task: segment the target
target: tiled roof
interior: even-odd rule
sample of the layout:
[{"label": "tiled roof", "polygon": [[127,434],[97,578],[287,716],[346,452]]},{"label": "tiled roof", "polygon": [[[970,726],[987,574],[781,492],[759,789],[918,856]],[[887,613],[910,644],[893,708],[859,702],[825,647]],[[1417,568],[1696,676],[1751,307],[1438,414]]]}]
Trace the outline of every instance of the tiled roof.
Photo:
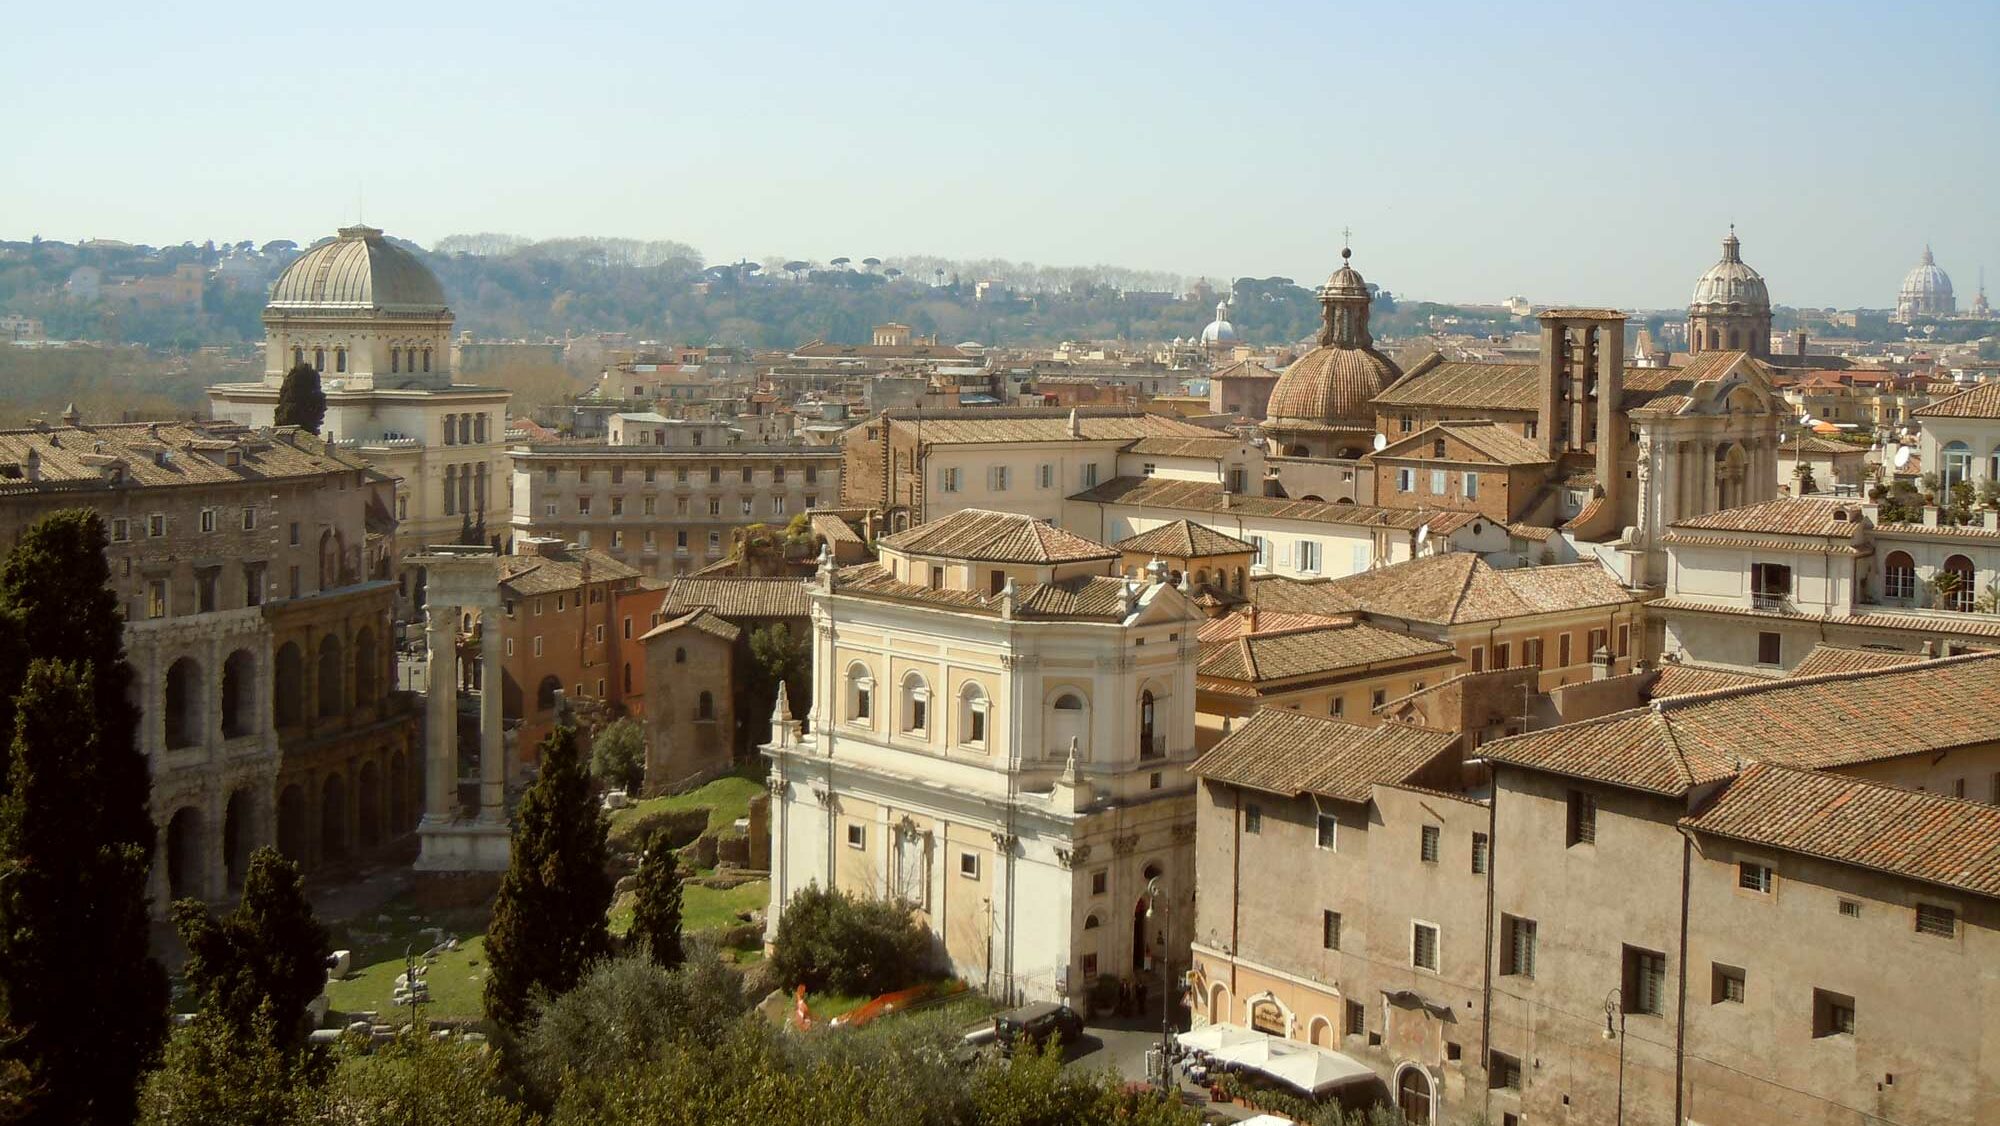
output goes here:
[{"label": "tiled roof", "polygon": [[1371,664],[1429,657],[1448,657],[1453,651],[1451,646],[1409,634],[1361,623],[1347,622],[1280,632],[1260,632],[1202,644],[1198,674],[1203,677],[1257,683],[1328,674]]},{"label": "tiled roof", "polygon": [[1814,497],[1786,497],[1762,503],[1712,512],[1674,522],[1671,528],[1753,533],[1803,535],[1845,539],[1853,536],[1859,526],[1861,506],[1854,500]]},{"label": "tiled roof", "polygon": [[1915,523],[1894,522],[1875,525],[1874,530],[1879,537],[1898,539],[1948,538],[1992,541],[2000,539],[2000,527],[1980,525],[1927,525]]},{"label": "tiled roof", "polygon": [[[290,428],[258,431],[234,423],[183,421],[0,431],[0,493],[122,487],[145,488],[254,482],[315,477],[335,472],[365,470],[368,464],[357,455]],[[120,483],[113,485],[108,471],[118,468]],[[237,456],[237,465],[227,463],[232,452]]]},{"label": "tiled roof", "polygon": [[[894,425],[919,433],[923,442],[934,444],[990,444],[1014,442],[1131,441],[1149,437],[1216,439],[1217,431],[1162,416],[1115,408],[994,408],[915,413],[900,410],[885,412]],[[1080,437],[1069,434],[1071,413],[1075,414]]]},{"label": "tiled roof", "polygon": [[1197,777],[1282,795],[1316,794],[1352,802],[1367,802],[1371,784],[1408,782],[1455,743],[1456,735],[1397,724],[1366,727],[1281,709],[1263,709],[1201,757],[1190,770]]},{"label": "tiled roof", "polygon": [[1241,611],[1222,614],[1207,620],[1198,628],[1198,639],[1204,642],[1229,640],[1249,632],[1277,632],[1312,627],[1337,624],[1352,619],[1321,614],[1273,611],[1258,607],[1254,619],[1250,613]]},{"label": "tiled roof", "polygon": [[[1114,621],[1122,619],[1124,579],[1117,576],[1092,575],[1017,588],[1016,617],[1021,619]],[[836,570],[834,585],[838,593],[931,605],[945,609],[988,616],[1000,615],[1002,597],[969,590],[939,589],[897,581],[887,566],[877,563],[866,563]],[[1142,597],[1148,588],[1141,584],[1136,591]]]},{"label": "tiled roof", "polygon": [[1166,457],[1225,458],[1238,453],[1248,453],[1245,444],[1234,437],[1181,437],[1160,435],[1143,438],[1128,447],[1126,451],[1133,454]]},{"label": "tiled roof", "polygon": [[809,524],[812,531],[831,543],[843,543],[864,544],[863,540],[844,519],[832,513],[816,512],[809,516]]},{"label": "tiled roof", "polygon": [[1497,409],[1533,412],[1541,406],[1542,383],[1537,365],[1470,362],[1434,362],[1428,358],[1373,398],[1376,407],[1443,407]]},{"label": "tiled roof", "polygon": [[1815,434],[1808,433],[1800,435],[1778,447],[1780,455],[1788,451],[1795,453],[1866,456],[1868,447],[1826,438]]},{"label": "tiled roof", "polygon": [[1665,368],[1627,368],[1624,373],[1621,406],[1626,412],[1669,413],[1691,403],[1696,386],[1701,383],[1725,378],[1747,359],[1744,352],[1721,351],[1697,354],[1684,366]]},{"label": "tiled roof", "polygon": [[986,562],[1041,565],[1118,558],[1119,551],[1026,515],[964,508],[938,520],[920,525],[879,540],[882,547],[916,555]]},{"label": "tiled roof", "polygon": [[1151,477],[1119,477],[1069,498],[1078,501],[1214,513],[1223,515],[1300,520],[1325,524],[1398,528],[1413,531],[1429,523],[1434,534],[1447,534],[1484,518],[1475,513],[1417,509],[1393,509],[1225,493],[1219,483]]},{"label": "tiled roof", "polygon": [[[1409,457],[1430,460],[1432,444],[1437,439],[1448,436],[1461,442],[1486,460],[1500,465],[1541,465],[1555,460],[1535,443],[1525,439],[1510,429],[1490,421],[1467,420],[1441,422],[1394,442],[1373,455],[1378,459]],[[1448,450],[1446,460],[1458,460]]]},{"label": "tiled roof", "polygon": [[639,571],[597,550],[563,548],[553,555],[528,554],[500,556],[501,587],[518,597],[577,590],[585,581],[586,562],[589,582],[634,578]]},{"label": "tiled roof", "polygon": [[1830,673],[1890,668],[1926,660],[1922,654],[1906,652],[1849,648],[1822,643],[1814,647],[1790,672],[1789,677],[1799,678]]},{"label": "tiled roof", "polygon": [[1800,624],[1809,623],[1909,632],[1932,637],[1959,637],[2000,638],[2000,617],[1985,614],[1941,612],[1930,613],[1884,610],[1846,615],[1805,613],[1795,611],[1763,610],[1736,604],[1717,604],[1694,599],[1664,598],[1647,603],[1652,612],[1688,612],[1750,617]]},{"label": "tiled roof", "polygon": [[734,642],[741,634],[740,629],[724,619],[709,607],[699,607],[694,610],[665,622],[642,635],[641,640],[647,640],[686,628],[697,630],[728,642]]},{"label": "tiled roof", "polygon": [[1495,761],[1672,796],[1734,774],[1744,762],[1761,761],[1808,769],[1835,769],[1919,752],[1938,752],[1971,744],[2000,741],[2000,653],[1981,653],[1885,669],[1778,680],[1745,687],[1654,700],[1650,706],[1496,741],[1482,748],[1482,754]]},{"label": "tiled roof", "polygon": [[[1436,624],[1490,621],[1633,602],[1635,598],[1596,562],[1501,569],[1494,568],[1481,557],[1471,552],[1451,552],[1417,559],[1333,580],[1329,585],[1363,611]],[[1261,587],[1255,587],[1252,597],[1260,602]]]},{"label": "tiled roof", "polygon": [[1718,798],[1698,814],[1680,822],[1693,831],[1794,852],[1993,897],[2000,897],[2000,807],[1849,778],[1760,763],[1748,766]]},{"label": "tiled roof", "polygon": [[1254,545],[1183,518],[1118,541],[1114,546],[1124,552],[1144,553],[1173,558],[1192,558],[1249,553],[1254,551]]},{"label": "tiled roof", "polygon": [[1946,418],[1976,418],[1993,419],[2000,418],[2000,382],[1988,381],[1963,392],[1910,411],[1913,417]]},{"label": "tiled roof", "polygon": [[1248,586],[1249,599],[1258,607],[1260,615],[1272,611],[1287,613],[1314,614],[1346,618],[1361,608],[1361,603],[1334,585],[1331,579],[1304,580],[1278,575],[1253,575]]},{"label": "tiled roof", "polygon": [[1228,365],[1214,371],[1207,377],[1211,380],[1248,379],[1275,380],[1280,377],[1280,373],[1251,360],[1243,360]]},{"label": "tiled roof", "polygon": [[795,347],[791,355],[803,358],[868,358],[893,360],[932,359],[960,362],[978,358],[978,354],[962,350],[957,345],[914,343],[901,345],[841,344],[817,340]]},{"label": "tiled roof", "polygon": [[1758,684],[1770,679],[1740,672],[1679,663],[1669,663],[1661,666],[1659,674],[1649,689],[1650,698],[1661,698]]},{"label": "tiled roof", "polygon": [[678,616],[698,607],[708,607],[727,618],[766,617],[808,617],[810,612],[809,585],[796,578],[740,577],[715,578],[678,577],[672,580],[666,590],[661,611],[668,616]]}]

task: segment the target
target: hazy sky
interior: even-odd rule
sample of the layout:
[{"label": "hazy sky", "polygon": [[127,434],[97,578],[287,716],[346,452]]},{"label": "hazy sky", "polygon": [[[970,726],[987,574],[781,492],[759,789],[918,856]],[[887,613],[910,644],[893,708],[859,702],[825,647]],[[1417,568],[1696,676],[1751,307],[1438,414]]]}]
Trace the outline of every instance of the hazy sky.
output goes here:
[{"label": "hazy sky", "polygon": [[1537,4],[1350,2],[1074,4],[647,3],[159,3],[21,1],[8,7],[1,78],[0,237],[113,238],[150,242],[318,237],[354,218],[359,195],[368,221],[420,242],[471,231],[683,239],[711,259],[919,254],[1130,266],[1220,277],[1283,274],[1314,283],[1336,266],[1342,226],[1352,226],[1358,268],[1406,297],[1681,305],[1732,220],[1781,304],[1886,306],[1928,240],[1967,303],[1981,264],[2000,266],[2000,3]]}]

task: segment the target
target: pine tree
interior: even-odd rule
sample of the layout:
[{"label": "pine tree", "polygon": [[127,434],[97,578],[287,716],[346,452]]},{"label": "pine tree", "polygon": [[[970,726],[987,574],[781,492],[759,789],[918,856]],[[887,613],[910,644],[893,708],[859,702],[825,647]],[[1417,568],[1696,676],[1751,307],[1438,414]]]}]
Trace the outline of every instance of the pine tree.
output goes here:
[{"label": "pine tree", "polygon": [[248,1039],[260,1023],[272,1038],[270,1047],[289,1054],[305,1046],[307,1008],[324,987],[330,944],[327,930],[317,921],[306,898],[297,866],[269,846],[257,849],[251,858],[239,906],[219,920],[199,900],[183,900],[173,906],[174,919],[189,955],[182,973],[201,1010],[219,1015],[235,1035]]},{"label": "pine tree", "polygon": [[574,987],[590,965],[610,952],[605,917],[613,895],[613,882],[607,871],[607,825],[593,796],[591,781],[578,750],[576,727],[564,721],[542,742],[540,776],[524,793],[516,813],[509,870],[504,877],[485,942],[490,970],[485,989],[487,1015],[505,1028],[520,1028],[531,1018],[530,998],[537,989],[556,997]]},{"label": "pine tree", "polygon": [[97,708],[100,693],[92,667],[36,658],[14,698],[15,731],[10,754],[9,790],[0,803],[0,1018],[21,1033],[0,1051],[26,1069],[35,1088],[22,1121],[70,1126],[123,1126],[135,1117],[138,1085],[164,1037],[167,984],[162,966],[149,955],[146,893],[149,848],[119,834],[134,816],[106,805],[106,771],[113,741]]},{"label": "pine tree", "polygon": [[682,938],[683,889],[678,869],[679,859],[662,832],[655,835],[644,854],[636,874],[634,917],[628,934],[631,941],[645,943],[652,961],[663,969],[675,969],[685,960]]},{"label": "pine tree", "polygon": [[302,361],[293,366],[283,377],[274,416],[274,424],[280,426],[296,426],[309,433],[317,435],[323,422],[326,410],[326,401],[318,371],[309,364]]}]

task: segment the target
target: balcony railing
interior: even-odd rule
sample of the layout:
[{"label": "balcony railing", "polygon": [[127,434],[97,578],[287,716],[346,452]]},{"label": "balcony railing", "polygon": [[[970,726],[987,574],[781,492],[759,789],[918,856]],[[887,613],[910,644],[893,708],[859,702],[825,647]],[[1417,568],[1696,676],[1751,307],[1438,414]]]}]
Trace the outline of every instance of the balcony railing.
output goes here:
[{"label": "balcony railing", "polygon": [[1782,613],[1792,613],[1793,607],[1789,594],[1754,592],[1751,597],[1753,608],[1762,611]]}]

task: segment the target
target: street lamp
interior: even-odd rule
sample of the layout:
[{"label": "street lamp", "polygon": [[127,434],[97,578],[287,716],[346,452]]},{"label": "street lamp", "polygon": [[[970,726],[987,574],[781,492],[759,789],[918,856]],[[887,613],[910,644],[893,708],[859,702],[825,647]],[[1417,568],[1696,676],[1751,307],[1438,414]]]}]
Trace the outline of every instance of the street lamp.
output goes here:
[{"label": "street lamp", "polygon": [[[1622,989],[1614,987],[1606,996],[1604,1004],[1605,1018],[1604,1039],[1618,1041],[1618,1067],[1617,1080],[1616,1123],[1621,1126],[1623,1122],[1623,1084],[1625,1061],[1625,1014],[1622,1003]],[[1613,1020],[1616,1014],[1616,1027],[1614,1031]]]},{"label": "street lamp", "polygon": [[[1168,963],[1165,938],[1162,930],[1160,961],[1162,1012],[1162,1032],[1160,1048],[1160,1079],[1162,1090],[1170,1094],[1173,1090],[1173,1084],[1169,1051],[1170,1027],[1170,991],[1168,979]],[[1159,876],[1148,880],[1146,892],[1148,899],[1146,918],[1150,922],[1157,913],[1164,915],[1171,909],[1158,905],[1161,892]]]}]

